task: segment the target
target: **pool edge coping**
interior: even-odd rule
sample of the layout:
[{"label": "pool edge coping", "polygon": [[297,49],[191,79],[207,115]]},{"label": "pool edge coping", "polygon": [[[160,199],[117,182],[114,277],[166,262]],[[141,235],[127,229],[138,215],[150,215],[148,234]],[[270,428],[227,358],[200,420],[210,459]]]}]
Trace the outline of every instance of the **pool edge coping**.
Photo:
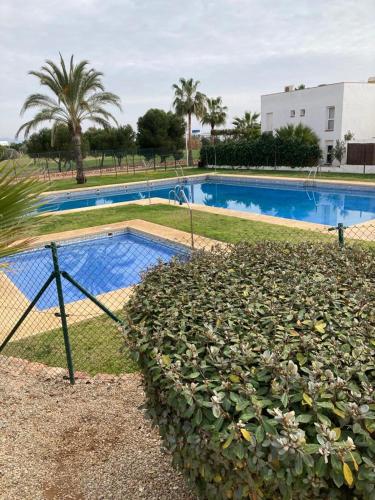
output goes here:
[{"label": "pool edge coping", "polygon": [[[118,232],[130,230],[139,231],[145,235],[149,235],[169,241],[173,243],[186,244],[191,241],[191,237],[190,233],[159,224],[138,219],[130,219],[130,220],[89,227],[58,232],[45,234],[35,237],[30,245],[29,249],[33,249],[53,241],[65,241],[77,239],[81,237],[87,239],[91,236],[97,236],[101,234],[105,235],[109,232]],[[204,243],[204,247],[226,243],[199,235],[194,236],[198,236],[200,241]]]},{"label": "pool edge coping", "polygon": [[[128,182],[109,184],[87,187],[76,188],[72,189],[46,191],[40,194],[43,195],[51,195],[61,193],[77,193],[85,191],[91,191],[101,189],[115,188],[131,186],[137,187],[137,185],[146,184],[150,182],[158,184],[166,181],[167,180],[172,180],[196,178],[214,176],[219,176],[249,179],[262,179],[273,180],[278,179],[295,182],[305,181],[309,182],[308,177],[294,177],[271,175],[243,174],[233,174],[226,172],[223,173],[219,171],[207,172],[199,174],[185,175],[171,177],[167,177],[160,179],[147,179],[140,181]],[[375,188],[375,183],[366,181],[352,181],[336,179],[315,179],[310,182],[320,182],[330,184],[356,185],[361,186],[371,187]]]},{"label": "pool edge coping", "polygon": [[[191,237],[190,233],[139,219],[132,220],[103,225],[58,232],[39,236],[34,238],[26,250],[27,252],[39,249],[53,241],[59,242],[66,241],[73,243],[75,239],[79,242],[90,241],[90,237],[106,235],[110,232],[120,234],[129,232],[174,245],[180,245],[187,249],[191,248]],[[61,327],[60,318],[54,315],[58,310],[58,305],[47,309],[38,310],[34,307],[29,315],[28,320],[24,323],[16,340],[30,337]],[[70,316],[69,323],[73,324],[92,319],[103,313],[87,299],[66,303],[66,311]],[[105,303],[109,299],[116,301],[122,306],[130,297],[136,284],[97,295],[99,299]],[[31,302],[4,271],[0,271],[6,287],[12,290],[12,297],[9,296],[10,306],[14,301],[14,295],[18,296],[18,303],[22,305],[20,311],[24,310]],[[197,235],[194,246],[197,250],[208,249],[218,246],[227,248],[230,244],[201,236]],[[85,317],[78,314],[83,301],[88,313]],[[51,314],[47,329],[45,325],[45,314]],[[9,308],[5,303],[0,305],[0,310]],[[12,327],[13,321],[7,326]],[[112,303],[107,305],[113,307]]]}]

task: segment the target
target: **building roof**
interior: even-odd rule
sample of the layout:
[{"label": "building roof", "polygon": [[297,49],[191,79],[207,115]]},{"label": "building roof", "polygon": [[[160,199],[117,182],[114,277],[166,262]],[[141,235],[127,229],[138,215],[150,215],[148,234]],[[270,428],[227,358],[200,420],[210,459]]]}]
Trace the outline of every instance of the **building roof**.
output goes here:
[{"label": "building roof", "polygon": [[337,82],[325,84],[325,83],[314,86],[308,87],[303,88],[305,89],[297,89],[297,88],[293,90],[288,92],[284,90],[282,91],[269,93],[267,94],[262,94],[261,97],[272,95],[283,94],[290,94],[297,91],[299,92],[303,92],[304,90],[308,90],[322,88],[322,87],[338,85],[351,84],[373,85],[375,89],[375,82],[357,81],[343,81],[341,82]]}]

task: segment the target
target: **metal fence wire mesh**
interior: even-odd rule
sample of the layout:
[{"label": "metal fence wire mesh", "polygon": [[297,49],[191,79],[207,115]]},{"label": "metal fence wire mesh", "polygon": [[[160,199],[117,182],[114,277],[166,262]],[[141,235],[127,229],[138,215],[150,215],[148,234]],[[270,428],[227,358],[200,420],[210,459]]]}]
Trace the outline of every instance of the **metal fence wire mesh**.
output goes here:
[{"label": "metal fence wire mesh", "polygon": [[[210,239],[199,234],[200,230],[199,221],[189,220],[186,208],[181,208],[176,216],[186,218],[186,227],[184,231],[164,227],[163,237],[128,228],[124,223],[124,229],[109,233],[51,243],[9,257],[0,262],[0,363],[10,366],[15,373],[33,367],[41,373],[47,367],[53,367],[58,375],[70,377],[71,383],[80,371],[91,375],[101,373],[120,374],[137,370],[123,338],[121,325],[127,302],[146,271],[159,262],[168,263],[172,258],[188,259],[193,251],[210,251],[215,243],[220,243],[223,252],[228,251],[229,243],[215,241],[214,234]],[[268,232],[255,224],[247,235],[239,234],[237,239],[255,243],[263,240],[288,241],[297,244],[303,241],[312,241],[315,245],[336,244],[338,251],[345,246],[349,252],[351,245],[359,245],[366,251],[375,252],[375,225],[368,223],[356,226],[317,229],[310,231],[282,226],[275,226]],[[171,217],[171,228],[175,224]]]},{"label": "metal fence wire mesh", "polygon": [[[104,150],[92,151],[83,158],[86,177],[112,174],[116,176],[121,173],[129,174],[146,171],[162,171],[173,170],[186,164],[183,152],[161,148],[151,148],[145,149],[134,148],[126,150]],[[76,167],[72,151],[51,151],[42,153],[31,153],[27,155],[16,153],[15,157],[11,159],[13,174],[16,179],[26,176],[33,176],[48,181],[69,177],[76,177]],[[199,152],[195,151],[194,165],[198,163]]]}]

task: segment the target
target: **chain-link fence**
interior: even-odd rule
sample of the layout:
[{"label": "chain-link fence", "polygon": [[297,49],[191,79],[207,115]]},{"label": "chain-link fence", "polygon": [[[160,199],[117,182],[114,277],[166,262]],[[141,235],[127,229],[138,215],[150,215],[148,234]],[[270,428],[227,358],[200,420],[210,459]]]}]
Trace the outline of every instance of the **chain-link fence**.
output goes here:
[{"label": "chain-link fence", "polygon": [[[95,176],[129,174],[148,171],[162,171],[173,170],[179,167],[186,165],[187,159],[184,151],[169,150],[164,148],[133,148],[118,150],[93,150],[84,154],[83,163],[86,176]],[[76,177],[76,164],[72,151],[50,151],[48,152],[18,153],[12,160],[14,177],[19,178],[31,175],[47,181],[51,181],[69,177]],[[200,151],[196,150],[193,154],[193,164],[197,165]]]},{"label": "chain-link fence", "polygon": [[[34,366],[39,372],[45,367],[54,367],[57,373],[69,378],[72,383],[77,373],[84,372],[93,375],[100,373],[121,374],[137,370],[122,336],[122,325],[127,303],[144,272],[161,261],[167,263],[173,258],[188,259],[194,251],[210,251],[214,245],[220,244],[224,253],[230,244],[220,236],[220,219],[207,238],[207,222],[204,214],[190,210],[184,206],[171,211],[168,226],[145,221],[132,221],[111,225],[111,232],[99,228],[87,229],[77,235],[71,231],[69,238],[58,242],[50,242],[44,237],[45,244],[40,243],[30,250],[10,257],[0,263],[0,362],[9,365],[15,373]],[[337,251],[350,251],[351,245],[361,245],[365,251],[375,252],[375,225],[364,224],[347,228],[341,224],[334,228],[306,230],[280,225],[269,225],[268,231],[254,223],[247,227],[246,234],[238,231],[237,240],[253,243],[266,240],[295,242],[312,241],[317,245],[332,244],[337,245]],[[322,262],[322,268],[330,263]],[[233,225],[239,219],[233,218]]]}]

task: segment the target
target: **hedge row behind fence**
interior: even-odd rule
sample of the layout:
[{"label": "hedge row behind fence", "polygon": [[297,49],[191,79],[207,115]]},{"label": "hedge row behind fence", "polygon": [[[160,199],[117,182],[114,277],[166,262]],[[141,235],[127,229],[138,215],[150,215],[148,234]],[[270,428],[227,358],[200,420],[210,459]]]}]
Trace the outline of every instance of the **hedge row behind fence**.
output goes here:
[{"label": "hedge row behind fence", "polygon": [[317,164],[321,156],[321,151],[318,144],[308,144],[296,139],[282,140],[267,134],[262,136],[258,139],[247,141],[234,141],[209,145],[204,145],[201,150],[201,159],[203,166],[208,165],[250,166],[279,166],[302,167],[311,166]]},{"label": "hedge row behind fence", "polygon": [[185,263],[176,261],[168,265],[160,265],[148,273],[129,303],[127,333],[145,377],[149,412],[158,425],[166,447],[173,452],[174,462],[197,487],[201,498],[210,499],[363,499],[375,499],[375,405],[374,394],[375,318],[374,255],[353,247],[341,252],[333,245],[266,243],[254,245],[239,244],[230,252],[200,253]]}]

